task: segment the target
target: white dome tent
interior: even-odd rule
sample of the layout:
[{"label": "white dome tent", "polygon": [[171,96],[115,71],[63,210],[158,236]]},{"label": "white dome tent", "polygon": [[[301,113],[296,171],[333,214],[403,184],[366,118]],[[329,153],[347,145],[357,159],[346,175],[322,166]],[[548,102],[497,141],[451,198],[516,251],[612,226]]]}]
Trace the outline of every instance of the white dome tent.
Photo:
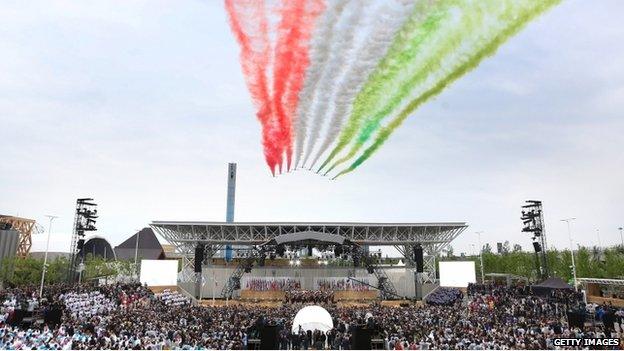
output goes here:
[{"label": "white dome tent", "polygon": [[295,334],[299,331],[299,325],[304,331],[311,330],[311,331],[318,330],[324,332],[326,332],[334,328],[332,318],[328,311],[319,306],[314,305],[312,306],[307,306],[298,311],[293,320],[292,327],[292,333]]}]

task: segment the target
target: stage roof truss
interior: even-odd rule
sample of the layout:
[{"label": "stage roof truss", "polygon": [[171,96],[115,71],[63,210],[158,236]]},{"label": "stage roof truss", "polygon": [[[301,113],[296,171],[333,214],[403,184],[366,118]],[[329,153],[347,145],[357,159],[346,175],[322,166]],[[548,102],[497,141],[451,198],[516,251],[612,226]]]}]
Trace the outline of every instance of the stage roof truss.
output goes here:
[{"label": "stage roof truss", "polygon": [[326,234],[340,235],[361,245],[383,246],[388,245],[406,245],[418,243],[429,245],[431,250],[437,253],[462,232],[467,227],[465,223],[434,223],[412,224],[392,224],[332,223],[313,225],[306,225],[302,223],[233,223],[211,222],[170,222],[156,221],[151,224],[153,229],[174,246],[179,247],[186,243],[223,244],[258,245],[266,242],[279,235],[310,231]]}]

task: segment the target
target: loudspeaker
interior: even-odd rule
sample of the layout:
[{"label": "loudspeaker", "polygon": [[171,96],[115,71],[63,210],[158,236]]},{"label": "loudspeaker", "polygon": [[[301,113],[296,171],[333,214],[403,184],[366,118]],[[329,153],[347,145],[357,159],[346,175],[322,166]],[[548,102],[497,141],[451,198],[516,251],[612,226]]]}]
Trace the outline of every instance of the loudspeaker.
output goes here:
[{"label": "loudspeaker", "polygon": [[533,242],[533,244],[535,252],[540,252],[542,251],[541,246],[539,242]]},{"label": "loudspeaker", "polygon": [[48,310],[44,313],[44,322],[49,325],[56,325],[60,324],[63,313],[62,309],[57,307],[56,308],[52,308]]},{"label": "loudspeaker", "polygon": [[424,263],[423,250],[422,246],[418,245],[417,244],[414,248],[414,260],[416,267],[417,272],[419,273],[423,273],[424,271]]},{"label": "loudspeaker", "polygon": [[16,309],[8,316],[7,323],[8,324],[12,326],[19,326],[22,322],[26,314],[26,311],[21,309]]},{"label": "loudspeaker", "polygon": [[577,327],[581,329],[585,328],[584,327],[585,321],[585,313],[581,312],[573,311],[575,312],[569,311],[571,312],[567,312],[568,322],[571,327]]},{"label": "loudspeaker", "polygon": [[194,262],[194,270],[197,274],[202,272],[202,265],[204,258],[204,245],[200,244],[198,244],[195,249]]},{"label": "loudspeaker", "polygon": [[260,328],[260,349],[265,350],[278,350],[279,348],[278,331],[278,327],[274,325],[266,325]]},{"label": "loudspeaker", "polygon": [[362,326],[356,326],[353,333],[352,344],[352,350],[371,350],[371,342],[372,330],[363,328]]},{"label": "loudspeaker", "polygon": [[285,246],[282,244],[281,244],[277,246],[276,251],[277,255],[281,257],[283,257],[285,253]]},{"label": "loudspeaker", "polygon": [[337,257],[341,256],[343,253],[343,249],[341,245],[336,245],[334,249],[334,256]]}]

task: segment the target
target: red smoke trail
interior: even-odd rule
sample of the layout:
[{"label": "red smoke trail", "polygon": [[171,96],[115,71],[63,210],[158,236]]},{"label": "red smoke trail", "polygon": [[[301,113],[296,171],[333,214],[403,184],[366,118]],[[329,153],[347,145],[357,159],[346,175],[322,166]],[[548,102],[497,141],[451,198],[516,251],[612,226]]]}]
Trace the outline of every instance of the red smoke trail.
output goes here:
[{"label": "red smoke trail", "polygon": [[292,158],[292,147],[293,131],[292,124],[297,108],[300,91],[302,87],[306,69],[309,64],[309,43],[316,18],[321,14],[325,7],[322,0],[286,0],[280,12],[281,18],[277,31],[277,41],[275,49],[275,60],[273,86],[273,109],[279,126],[274,139],[278,143],[280,150],[280,163],[279,168],[281,173],[281,165],[282,155],[286,153],[287,169],[290,170]]},{"label": "red smoke trail", "polygon": [[261,124],[264,153],[266,161],[273,175],[275,175],[275,166],[281,163],[281,149],[274,138],[276,127],[271,118],[273,114],[270,94],[265,70],[270,60],[270,48],[268,36],[268,24],[263,1],[253,0],[225,0],[225,5],[229,18],[231,28],[241,48],[240,59],[243,73],[253,101],[257,109],[257,117]]}]

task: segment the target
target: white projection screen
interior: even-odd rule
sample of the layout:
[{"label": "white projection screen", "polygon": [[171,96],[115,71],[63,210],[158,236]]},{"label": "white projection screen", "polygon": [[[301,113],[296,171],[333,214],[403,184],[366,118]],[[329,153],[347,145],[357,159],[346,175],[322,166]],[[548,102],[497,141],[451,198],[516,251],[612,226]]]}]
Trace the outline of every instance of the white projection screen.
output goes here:
[{"label": "white projection screen", "polygon": [[178,260],[141,260],[140,282],[149,286],[177,286],[177,278]]},{"label": "white projection screen", "polygon": [[463,288],[467,287],[469,283],[476,283],[475,262],[473,261],[441,261],[439,264],[440,286],[445,287],[459,287]]}]

